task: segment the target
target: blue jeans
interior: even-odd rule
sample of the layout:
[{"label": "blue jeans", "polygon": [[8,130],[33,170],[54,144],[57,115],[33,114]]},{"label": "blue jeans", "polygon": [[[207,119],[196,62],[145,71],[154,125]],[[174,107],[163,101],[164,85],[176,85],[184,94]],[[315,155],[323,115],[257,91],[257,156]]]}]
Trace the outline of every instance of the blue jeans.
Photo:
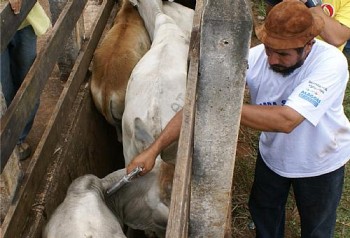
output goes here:
[{"label": "blue jeans", "polygon": [[275,173],[267,167],[259,154],[256,163],[255,176],[249,201],[249,207],[252,218],[256,227],[256,237],[267,238],[284,238],[285,212],[285,207],[290,188],[292,186],[301,221],[301,238],[329,238],[333,237],[336,219],[336,211],[341,197],[344,180],[344,166],[330,173],[315,177],[301,178],[288,178],[282,177]]},{"label": "blue jeans", "polygon": [[349,63],[350,61],[350,40],[348,40],[346,45],[343,50],[344,55],[347,57]]},{"label": "blue jeans", "polygon": [[[36,48],[37,38],[33,29],[30,25],[26,27],[17,31],[13,37],[5,50],[1,54],[1,80],[2,88],[5,99],[8,107],[10,105],[17,92],[25,78],[36,57]],[[32,127],[35,115],[39,106],[39,99],[38,99],[35,106],[34,110],[32,111],[27,123],[19,139],[19,143],[23,142]]]},{"label": "blue jeans", "polygon": [[348,60],[349,63],[350,61],[350,47],[348,48],[344,48],[343,52],[346,57]]}]

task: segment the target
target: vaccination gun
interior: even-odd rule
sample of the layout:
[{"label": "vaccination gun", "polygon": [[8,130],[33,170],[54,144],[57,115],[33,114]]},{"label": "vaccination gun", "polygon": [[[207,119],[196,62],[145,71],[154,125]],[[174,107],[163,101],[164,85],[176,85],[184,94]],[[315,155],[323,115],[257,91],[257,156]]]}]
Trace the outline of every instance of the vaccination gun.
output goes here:
[{"label": "vaccination gun", "polygon": [[107,196],[109,196],[116,192],[119,189],[124,185],[127,183],[128,183],[141,172],[143,171],[143,168],[139,167],[134,168],[129,174],[126,175],[106,191]]}]

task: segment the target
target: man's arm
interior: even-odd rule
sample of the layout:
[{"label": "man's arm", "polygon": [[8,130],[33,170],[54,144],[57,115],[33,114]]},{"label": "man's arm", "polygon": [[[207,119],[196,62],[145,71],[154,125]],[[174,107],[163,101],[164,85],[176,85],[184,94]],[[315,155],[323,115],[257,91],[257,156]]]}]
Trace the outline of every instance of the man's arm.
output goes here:
[{"label": "man's arm", "polygon": [[174,142],[179,139],[182,121],[182,113],[183,115],[182,109],[176,113],[174,117],[172,118],[156,140],[144,151],[135,157],[130,163],[127,167],[127,173],[129,173],[135,168],[139,166],[143,168],[141,175],[148,173],[154,166],[156,158],[160,152]]},{"label": "man's arm", "polygon": [[[242,109],[241,120],[241,124],[261,131],[280,132],[289,133],[304,120],[303,116],[293,109],[287,106],[270,106],[250,105],[244,104]],[[138,166],[144,169],[140,175],[144,175],[153,169],[156,158],[160,153],[164,149],[174,142],[179,139],[182,121],[183,110],[180,110],[169,122],[158,138],[148,148],[133,159],[127,167],[127,173],[129,173]]]},{"label": "man's arm", "polygon": [[242,108],[241,120],[241,124],[260,131],[277,132],[289,133],[303,121],[304,117],[296,111],[290,107],[286,106],[270,106],[254,105],[250,105],[244,104]]},{"label": "man's arm", "polygon": [[310,11],[322,17],[325,23],[325,26],[320,34],[320,35],[324,41],[337,47],[341,46],[342,45],[349,39],[350,39],[350,28],[342,24],[337,20],[328,16],[322,9],[321,6],[318,6],[310,8]]}]

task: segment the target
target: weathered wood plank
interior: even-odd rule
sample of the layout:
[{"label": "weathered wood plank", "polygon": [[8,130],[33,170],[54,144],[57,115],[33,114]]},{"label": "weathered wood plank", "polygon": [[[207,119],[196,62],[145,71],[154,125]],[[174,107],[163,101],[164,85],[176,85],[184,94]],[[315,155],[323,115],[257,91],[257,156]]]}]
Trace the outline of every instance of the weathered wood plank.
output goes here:
[{"label": "weathered wood plank", "polygon": [[34,108],[35,104],[34,102],[39,98],[47,80],[51,73],[57,60],[59,54],[66,39],[66,35],[69,35],[73,29],[86,4],[87,0],[75,0],[67,4],[60,17],[55,25],[46,45],[41,51],[36,59],[12,102],[4,116],[1,119],[1,135],[1,172],[14,148],[31,112]]},{"label": "weathered wood plank", "polygon": [[246,60],[249,48],[252,25],[251,10],[244,0],[207,0],[203,14],[201,30],[199,79],[197,87],[197,102],[195,124],[191,190],[191,200],[189,237],[224,237],[231,221],[227,220],[230,206],[236,147],[240,123],[240,114],[243,98],[247,65]]},{"label": "weathered wood plank", "polygon": [[[67,40],[64,46],[64,49],[58,59],[57,64],[59,68],[60,72],[60,80],[66,81],[69,76],[70,72],[79,53],[84,36],[85,35],[83,14],[81,16],[77,23],[75,28],[70,35]],[[57,20],[68,0],[47,0],[49,1],[51,16],[52,24],[54,24]]]},{"label": "weathered wood plank", "polygon": [[172,194],[171,199],[170,210],[167,228],[166,237],[173,238],[186,238],[188,233],[189,204],[190,200],[190,187],[192,163],[193,133],[194,129],[194,123],[195,107],[198,72],[199,65],[200,33],[200,25],[202,16],[203,4],[203,0],[197,0],[193,22],[189,52],[189,57],[190,63],[187,81],[185,103],[183,111],[183,118],[181,131],[179,140],[175,171],[174,174]]},{"label": "weathered wood plank", "polygon": [[16,15],[13,12],[9,3],[6,3],[6,4],[0,14],[1,33],[0,40],[1,48],[1,52],[3,52],[6,48],[11,39],[15,33],[34,5],[37,1],[35,0],[25,0],[27,1],[22,1],[22,5],[20,13]]},{"label": "weathered wood plank", "polygon": [[25,178],[23,182],[23,187],[19,192],[19,197],[10,208],[1,227],[4,238],[20,237],[19,235],[25,226],[27,217],[22,214],[28,214],[30,211],[42,179],[50,163],[50,159],[55,152],[57,142],[61,134],[61,130],[67,121],[66,117],[75,99],[81,84],[85,78],[87,71],[95,49],[97,45],[109,15],[114,4],[114,0],[107,0],[102,4],[100,13],[97,17],[97,20],[92,28],[92,34],[88,40],[83,45],[82,50],[74,66],[71,74],[59,99],[53,114],[34,154],[27,169],[28,177]]}]

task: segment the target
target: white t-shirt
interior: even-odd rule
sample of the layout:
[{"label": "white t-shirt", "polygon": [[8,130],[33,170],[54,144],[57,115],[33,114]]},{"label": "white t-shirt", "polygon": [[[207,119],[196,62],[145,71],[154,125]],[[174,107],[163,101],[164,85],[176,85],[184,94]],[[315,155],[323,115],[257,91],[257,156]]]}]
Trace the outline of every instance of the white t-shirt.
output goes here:
[{"label": "white t-shirt", "polygon": [[335,47],[321,41],[317,40],[302,66],[286,77],[270,69],[265,52],[264,45],[258,45],[250,50],[248,62],[247,81],[251,96],[251,103],[261,105],[287,105],[301,114],[306,119],[290,133],[262,132],[259,143],[259,148],[263,159],[269,168],[281,176],[293,178],[317,176],[334,171],[344,165],[350,159],[350,123],[344,113],[342,104],[349,75],[347,61],[343,54]]}]

